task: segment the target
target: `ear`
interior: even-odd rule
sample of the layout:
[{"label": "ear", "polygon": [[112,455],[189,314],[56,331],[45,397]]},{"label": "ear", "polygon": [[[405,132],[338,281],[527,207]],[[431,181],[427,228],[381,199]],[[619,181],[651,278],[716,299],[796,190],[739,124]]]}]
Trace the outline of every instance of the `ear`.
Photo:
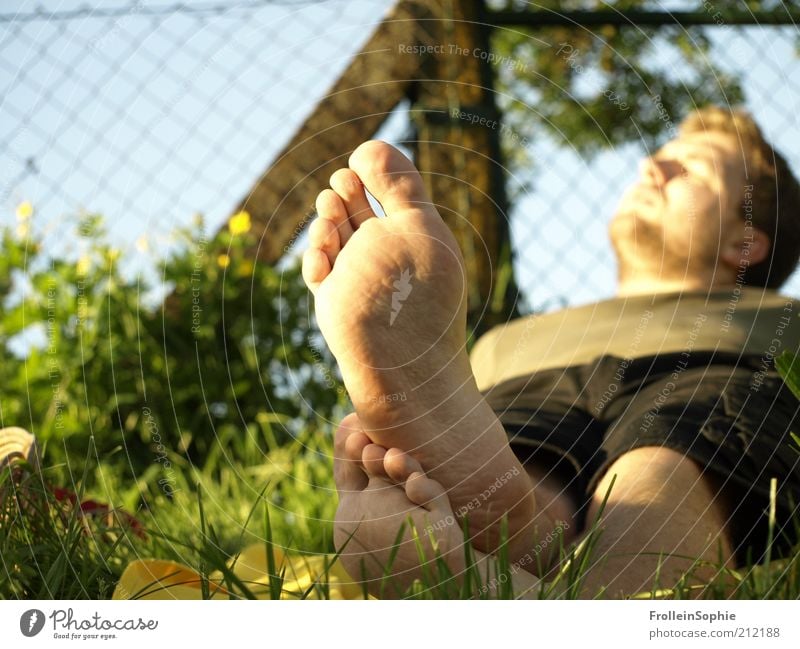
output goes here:
[{"label": "ear", "polygon": [[769,236],[759,229],[750,226],[742,228],[737,237],[731,240],[723,249],[719,258],[730,267],[736,269],[744,265],[753,266],[765,260],[770,253],[771,243]]}]

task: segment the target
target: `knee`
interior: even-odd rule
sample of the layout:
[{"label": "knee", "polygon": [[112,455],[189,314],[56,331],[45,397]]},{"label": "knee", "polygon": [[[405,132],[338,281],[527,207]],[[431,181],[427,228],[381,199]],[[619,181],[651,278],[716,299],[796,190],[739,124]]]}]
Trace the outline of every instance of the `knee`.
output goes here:
[{"label": "knee", "polygon": [[611,466],[618,469],[623,469],[626,473],[648,475],[655,473],[662,475],[679,475],[690,474],[701,475],[700,466],[693,460],[687,457],[683,452],[661,446],[647,446],[634,449],[621,455]]},{"label": "knee", "polygon": [[699,464],[679,451],[663,447],[654,447],[636,448],[617,458],[609,467],[598,483],[595,492],[602,496],[614,485],[609,496],[611,500],[620,498],[642,500],[649,502],[667,497],[672,498],[676,492],[690,493],[698,490],[711,496],[711,488],[709,482],[705,480],[702,468]]},{"label": "knee", "polygon": [[591,521],[602,514],[603,521],[626,521],[630,524],[638,524],[645,518],[659,519],[661,524],[711,533],[715,536],[726,528],[727,513],[714,482],[705,473],[701,465],[677,451],[659,447],[643,447],[625,454],[612,463],[591,496],[591,502],[587,514],[587,521]]},{"label": "knee", "polygon": [[642,447],[625,454],[611,465],[593,493],[589,516],[599,514],[604,498],[608,495],[603,517],[640,519],[644,516],[653,516],[665,524],[689,527],[717,533],[726,528],[726,512],[714,482],[704,471],[702,466],[678,451],[660,447]]}]

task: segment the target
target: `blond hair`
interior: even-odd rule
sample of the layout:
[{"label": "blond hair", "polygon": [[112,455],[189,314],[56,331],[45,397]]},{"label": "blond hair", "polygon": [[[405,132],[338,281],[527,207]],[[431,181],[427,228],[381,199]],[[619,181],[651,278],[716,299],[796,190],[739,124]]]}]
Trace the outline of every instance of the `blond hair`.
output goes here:
[{"label": "blond hair", "polygon": [[749,113],[742,109],[724,109],[713,105],[693,111],[680,124],[680,133],[706,132],[710,131],[724,133],[736,137],[741,147],[745,163],[746,185],[752,185],[752,207],[741,204],[741,215],[744,220],[751,219],[753,226],[768,236],[772,244],[770,252],[762,262],[748,266],[744,274],[744,280],[746,284],[777,288],[789,277],[797,265],[800,254],[800,185],[783,157],[767,142],[758,126]]}]

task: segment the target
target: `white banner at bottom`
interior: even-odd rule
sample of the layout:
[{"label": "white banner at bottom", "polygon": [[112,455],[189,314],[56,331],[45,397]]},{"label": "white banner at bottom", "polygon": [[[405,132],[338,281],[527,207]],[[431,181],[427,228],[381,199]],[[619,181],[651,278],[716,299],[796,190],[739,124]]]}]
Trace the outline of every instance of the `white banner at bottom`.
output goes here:
[{"label": "white banner at bottom", "polygon": [[96,647],[133,648],[174,646],[236,648],[238,644],[250,646],[320,647],[332,642],[353,649],[364,647],[383,649],[406,649],[421,645],[504,647],[504,643],[525,642],[526,646],[541,647],[550,642],[569,647],[593,646],[666,646],[800,647],[800,603],[796,601],[431,601],[174,601],[120,602],[0,601],[0,647]]}]

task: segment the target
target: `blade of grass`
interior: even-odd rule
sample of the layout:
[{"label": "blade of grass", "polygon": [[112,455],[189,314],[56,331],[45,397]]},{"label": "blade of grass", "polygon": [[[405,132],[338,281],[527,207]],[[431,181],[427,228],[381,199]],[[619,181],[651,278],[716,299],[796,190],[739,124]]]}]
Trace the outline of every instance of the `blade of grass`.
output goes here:
[{"label": "blade of grass", "polygon": [[400,526],[394,540],[394,542],[390,550],[389,556],[386,565],[384,566],[379,588],[379,593],[378,598],[382,599],[384,595],[386,586],[391,582],[391,569],[395,561],[404,537],[406,524],[404,521]]},{"label": "blade of grass", "polygon": [[[207,567],[201,553],[201,557],[199,565],[199,570],[202,598],[207,601],[210,597],[209,585],[207,577]],[[198,509],[202,539],[206,539],[206,522],[202,499],[201,487],[199,483],[197,485],[197,495]]]},{"label": "blade of grass", "polygon": [[265,499],[264,504],[265,518],[264,516],[265,534],[265,547],[267,563],[269,585],[270,599],[275,600],[280,600],[283,588],[283,577],[277,573],[276,561],[274,552],[273,535],[273,530],[270,515],[269,501]]}]

